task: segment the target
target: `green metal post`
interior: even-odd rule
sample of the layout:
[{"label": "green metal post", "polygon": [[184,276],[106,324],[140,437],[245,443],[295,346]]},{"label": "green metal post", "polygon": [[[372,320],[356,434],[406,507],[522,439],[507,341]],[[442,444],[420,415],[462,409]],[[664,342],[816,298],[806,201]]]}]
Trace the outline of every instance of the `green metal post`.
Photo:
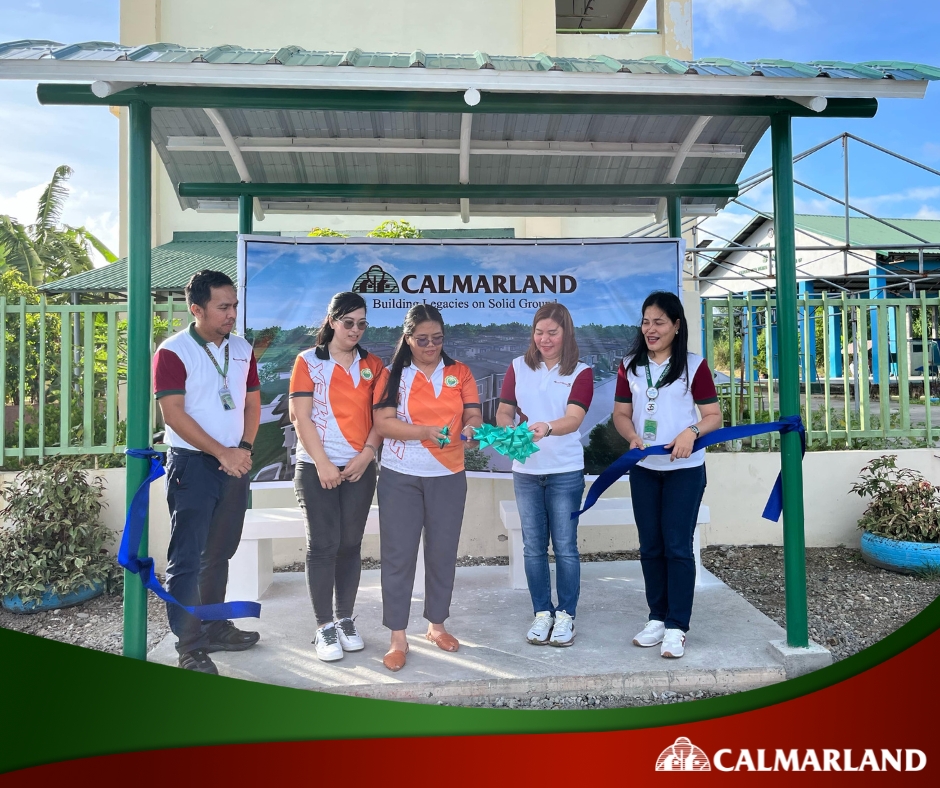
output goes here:
[{"label": "green metal post", "polygon": [[239,225],[238,230],[239,234],[246,235],[252,233],[253,217],[252,213],[253,209],[253,200],[250,196],[242,194],[238,199],[238,213]]},{"label": "green metal post", "polygon": [[667,218],[669,237],[674,238],[682,238],[681,195],[666,197]]},{"label": "green metal post", "polygon": [[[151,305],[151,107],[141,102],[134,102],[129,107],[129,184],[128,195],[129,217],[128,350],[127,388],[127,448],[144,449],[151,445],[151,336],[152,328]],[[146,590],[137,576],[125,571],[123,654],[132,658],[146,659],[147,633],[147,603]],[[147,475],[149,463],[145,460],[128,457],[126,475],[126,502],[129,506],[135,492]],[[140,546],[144,555],[149,546],[146,524]]]},{"label": "green metal post", "polygon": [[[779,343],[779,372],[780,416],[800,415],[800,368],[797,320],[797,296],[791,116],[781,114],[772,116],[771,126],[777,291],[777,320]],[[781,455],[783,498],[783,527],[787,642],[790,647],[809,647],[808,635],[802,466],[799,435],[793,431],[781,437]]]}]

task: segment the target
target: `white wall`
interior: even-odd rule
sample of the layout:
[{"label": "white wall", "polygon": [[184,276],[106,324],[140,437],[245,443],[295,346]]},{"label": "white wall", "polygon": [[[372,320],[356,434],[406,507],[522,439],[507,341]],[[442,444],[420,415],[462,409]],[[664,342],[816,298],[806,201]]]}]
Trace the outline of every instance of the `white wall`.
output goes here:
[{"label": "white wall", "polygon": [[[780,453],[722,453],[708,455],[705,503],[710,507],[711,521],[702,531],[702,545],[719,544],[782,545],[782,524],[765,521],[760,516],[779,470]],[[868,503],[849,491],[863,465],[887,452],[867,451],[808,452],[803,463],[806,547],[858,546],[860,534],[855,525]],[[459,552],[461,556],[499,556],[508,554],[508,543],[499,537],[506,535],[498,516],[499,500],[513,498],[511,479],[470,479]],[[161,478],[152,485],[150,513],[150,554],[155,557],[158,572],[163,572],[169,536],[169,523]],[[578,537],[582,553],[637,548],[635,528],[613,526],[584,528]],[[107,487],[103,520],[117,533],[124,527],[124,470],[113,469],[98,472],[105,480]],[[920,471],[932,484],[940,484],[940,460],[931,449],[914,449],[889,452],[898,455],[898,465]],[[293,488],[254,491],[255,508],[296,506]],[[304,560],[304,540],[280,540],[275,543],[275,564],[282,565]],[[364,537],[363,556],[379,557],[378,536]],[[629,482],[616,483],[604,497],[629,497]],[[8,484],[15,474],[2,473],[0,483]]]}]

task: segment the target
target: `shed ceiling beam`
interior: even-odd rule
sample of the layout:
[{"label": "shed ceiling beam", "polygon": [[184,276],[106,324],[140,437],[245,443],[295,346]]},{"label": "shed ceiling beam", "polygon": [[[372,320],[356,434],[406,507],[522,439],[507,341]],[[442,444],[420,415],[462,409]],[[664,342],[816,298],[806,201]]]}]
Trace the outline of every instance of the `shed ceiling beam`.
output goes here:
[{"label": "shed ceiling beam", "polygon": [[[210,108],[203,108],[206,114],[218,132],[225,150],[229,153],[240,179],[244,182],[251,182],[252,178],[240,149],[221,114],[218,110]],[[264,214],[259,201],[256,197],[253,201],[253,211],[256,219],[260,221],[264,219]]]},{"label": "shed ceiling beam", "polygon": [[[874,117],[878,103],[872,95],[882,95],[882,83],[911,87],[893,97],[921,98],[926,88],[926,82],[894,80],[806,79],[788,81],[832,84],[836,82],[867,83],[858,89],[868,97],[830,98],[826,110],[816,113],[788,99],[774,98],[780,94],[779,86],[766,84],[771,78],[734,76],[734,80],[765,80],[763,90],[758,94],[716,95],[724,90],[716,82],[702,83],[694,94],[652,89],[632,95],[619,91],[611,84],[598,95],[590,91],[579,91],[574,83],[566,83],[571,92],[552,91],[547,84],[527,83],[526,92],[486,92],[478,105],[470,107],[464,101],[465,86],[457,91],[435,89],[433,85],[422,85],[422,90],[366,90],[274,88],[145,86],[105,98],[95,96],[88,85],[42,83],[37,86],[38,101],[45,105],[76,105],[121,106],[140,101],[154,107],[345,111],[362,111],[517,114],[697,115],[748,117],[768,116],[782,113],[797,117]],[[723,77],[683,75],[682,80],[719,80]],[[8,75],[3,64],[14,62],[0,60],[0,78]],[[631,83],[644,75],[631,74],[625,82]],[[786,92],[788,96],[799,95],[795,88]],[[343,71],[348,75],[356,69],[347,68]],[[550,72],[532,72],[543,77]],[[671,75],[656,75],[669,80]],[[410,69],[423,72],[428,69]]]},{"label": "shed ceiling beam", "polygon": [[[664,183],[671,184],[676,183],[678,176],[690,150],[710,120],[710,115],[697,118],[681,143],[677,152],[664,179]],[[666,202],[664,198],[659,201],[656,213],[656,221],[662,221],[666,208]]]},{"label": "shed ceiling beam", "polygon": [[0,60],[0,78],[91,83],[95,81],[135,82],[152,86],[141,90],[160,90],[170,86],[229,88],[234,84],[250,88],[336,89],[343,91],[459,91],[459,100],[470,87],[491,93],[558,94],[729,96],[814,96],[863,98],[896,97],[922,98],[926,90],[927,80],[734,76],[687,74],[626,74],[617,72],[535,71],[488,69],[452,69],[328,66],[297,67],[257,64],[79,60],[42,59]]},{"label": "shed ceiling beam", "polygon": [[820,96],[809,97],[805,96],[797,96],[795,97],[786,97],[790,100],[817,113],[824,111],[828,105],[828,101],[826,97]]},{"label": "shed ceiling beam", "polygon": [[91,89],[94,95],[100,98],[104,98],[126,90],[139,87],[141,83],[132,82],[102,81],[98,80],[91,85]]},{"label": "shed ceiling beam", "polygon": [[[358,203],[262,201],[262,205],[267,214],[365,215],[424,216],[452,216],[459,213],[459,205],[455,203],[419,204],[407,203]],[[522,217],[531,216],[557,216],[562,217],[581,216],[604,217],[650,216],[654,210],[652,206],[622,205],[512,205],[474,202],[474,216]],[[231,214],[237,212],[237,201],[201,199],[196,203],[198,212]],[[698,204],[683,207],[683,213],[688,216],[714,216],[718,210],[716,204]]]},{"label": "shed ceiling beam", "polygon": [[613,199],[670,197],[668,196],[735,198],[738,194],[737,184],[427,184],[404,184],[216,183],[183,182],[177,186],[180,197],[205,198],[237,197],[242,194],[256,197],[281,198],[410,199],[478,199],[482,198],[535,200],[544,199]]},{"label": "shed ceiling beam", "polygon": [[[469,113],[462,113],[461,118],[459,138],[459,184],[470,184],[470,149],[473,115]],[[469,198],[460,198],[460,215],[463,223],[469,223]]]},{"label": "shed ceiling beam", "polygon": [[[448,139],[339,138],[277,137],[235,137],[235,143],[242,152],[273,153],[372,153],[460,155],[460,144]],[[629,143],[534,141],[474,141],[468,155],[527,155],[550,156],[635,157],[671,157],[679,153],[680,143]],[[217,137],[169,136],[166,149],[171,152],[219,152],[227,150]],[[730,144],[691,145],[686,157],[731,158],[745,158],[746,154],[742,145]],[[462,117],[473,117],[468,113],[463,113]]]}]

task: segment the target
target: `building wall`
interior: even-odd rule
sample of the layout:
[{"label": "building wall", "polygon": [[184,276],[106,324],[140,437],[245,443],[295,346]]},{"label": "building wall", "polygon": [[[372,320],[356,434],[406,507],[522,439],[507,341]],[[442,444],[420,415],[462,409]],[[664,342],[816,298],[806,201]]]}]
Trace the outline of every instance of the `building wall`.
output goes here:
[{"label": "building wall", "polygon": [[[555,31],[555,4],[553,0],[370,0],[277,0],[275,13],[261,13],[255,0],[120,0],[120,37],[123,44],[138,45],[161,41],[196,47],[229,44],[253,48],[293,45],[322,50],[424,51],[458,53],[480,50],[491,54],[528,55],[543,52],[549,55],[589,57],[600,54],[627,59],[659,54],[691,58],[691,26],[692,0],[657,0],[660,35],[558,35]],[[473,218],[471,204],[471,223],[463,226],[458,217],[389,217],[406,219],[423,228],[463,227],[470,228],[515,227],[517,237],[574,237],[623,235],[646,222],[633,219],[564,220],[551,218]],[[169,242],[175,230],[231,230],[238,226],[236,215],[184,212],[160,161],[154,152],[153,246]],[[305,234],[313,225],[358,230],[373,227],[383,219],[379,216],[356,217],[268,215],[257,229]],[[120,111],[120,255],[127,255],[127,110]]]},{"label": "building wall", "polygon": [[[765,521],[760,516],[780,468],[780,453],[710,453],[707,460],[708,482],[703,502],[710,507],[711,522],[702,529],[702,545],[782,545],[782,524]],[[803,463],[805,514],[806,547],[858,546],[860,533],[855,527],[868,502],[848,492],[862,467],[885,452],[871,451],[808,452]],[[508,546],[499,517],[499,501],[513,498],[511,478],[470,478],[459,549],[459,556],[507,556]],[[152,484],[150,511],[150,553],[155,559],[157,571],[163,573],[169,536],[169,524],[162,479]],[[635,527],[621,526],[583,528],[578,537],[582,553],[637,548]],[[99,471],[107,486],[103,519],[117,534],[122,529],[125,515],[125,478],[121,468]],[[898,456],[898,465],[919,471],[933,484],[940,484],[940,460],[931,448],[891,451]],[[254,491],[253,501],[256,508],[297,506],[292,487]],[[281,566],[304,560],[304,539],[275,541],[274,546],[275,564]],[[363,543],[363,556],[379,557],[379,536],[366,536]],[[629,482],[616,483],[604,497],[629,497]],[[13,473],[0,473],[0,484],[12,483]]]}]

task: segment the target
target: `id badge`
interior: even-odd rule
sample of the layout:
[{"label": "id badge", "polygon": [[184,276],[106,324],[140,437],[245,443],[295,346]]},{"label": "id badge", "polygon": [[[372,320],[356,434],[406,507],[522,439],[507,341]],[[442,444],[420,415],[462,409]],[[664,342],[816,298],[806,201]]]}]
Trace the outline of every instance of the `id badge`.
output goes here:
[{"label": "id badge", "polygon": [[237,409],[230,391],[227,387],[225,387],[219,390],[219,394],[224,410],[228,411]]},{"label": "id badge", "polygon": [[644,441],[655,441],[657,432],[657,421],[650,419],[644,419],[643,432],[642,437]]}]

